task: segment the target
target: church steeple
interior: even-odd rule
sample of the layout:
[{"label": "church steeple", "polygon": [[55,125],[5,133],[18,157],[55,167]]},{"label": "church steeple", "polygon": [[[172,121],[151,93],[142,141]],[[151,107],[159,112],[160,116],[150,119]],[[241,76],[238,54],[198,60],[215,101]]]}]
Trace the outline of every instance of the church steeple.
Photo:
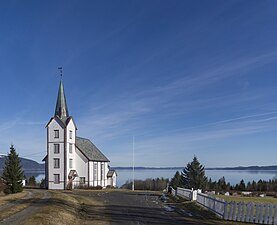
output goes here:
[{"label": "church steeple", "polygon": [[58,94],[56,105],[55,114],[55,116],[58,116],[61,120],[65,122],[65,121],[69,116],[66,100],[63,84],[61,78],[60,82]]}]

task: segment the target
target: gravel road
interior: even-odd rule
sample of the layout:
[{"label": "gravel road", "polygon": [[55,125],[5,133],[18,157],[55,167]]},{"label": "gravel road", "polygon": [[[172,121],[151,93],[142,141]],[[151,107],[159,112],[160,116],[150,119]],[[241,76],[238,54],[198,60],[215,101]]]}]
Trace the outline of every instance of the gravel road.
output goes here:
[{"label": "gravel road", "polygon": [[91,224],[97,224],[97,221],[104,221],[109,224],[116,225],[145,225],[160,224],[158,225],[167,224],[173,225],[186,224],[190,224],[185,218],[177,213],[171,208],[164,204],[160,199],[160,195],[152,192],[142,192],[134,191],[136,192],[126,191],[106,191],[108,192],[100,191],[102,192],[94,191],[74,191],[69,194],[76,196],[83,196],[102,203],[101,205],[87,205],[83,204],[81,207],[80,212],[85,219],[92,222]]}]

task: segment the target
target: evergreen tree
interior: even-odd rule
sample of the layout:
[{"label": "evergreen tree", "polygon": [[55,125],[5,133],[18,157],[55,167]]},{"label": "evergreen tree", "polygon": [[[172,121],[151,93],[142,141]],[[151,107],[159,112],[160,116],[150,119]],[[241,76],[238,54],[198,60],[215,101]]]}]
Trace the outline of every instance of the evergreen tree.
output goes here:
[{"label": "evergreen tree", "polygon": [[40,188],[45,189],[46,187],[46,183],[45,179],[42,179],[40,183]]},{"label": "evergreen tree", "polygon": [[257,191],[257,184],[253,179],[252,186],[252,190],[250,191]]},{"label": "evergreen tree", "polygon": [[227,186],[226,183],[224,175],[223,177],[218,180],[218,190],[221,191],[226,191]]},{"label": "evergreen tree", "polygon": [[242,179],[240,182],[239,186],[238,184],[238,190],[241,191],[245,191],[246,187],[244,180]]},{"label": "evergreen tree", "polygon": [[178,172],[180,171],[177,171],[174,176],[171,180],[170,184],[175,190],[177,187],[181,187],[182,185],[182,178],[180,173]]},{"label": "evergreen tree", "polygon": [[3,177],[5,183],[5,187],[4,192],[7,194],[15,193],[20,192],[23,190],[22,184],[23,176],[22,166],[21,165],[20,160],[13,145],[11,145],[10,150],[10,154],[9,152],[8,156],[5,161],[5,167],[4,165],[3,173],[2,177]]},{"label": "evergreen tree", "polygon": [[207,190],[213,190],[214,188],[213,182],[212,181],[210,177],[207,184]]},{"label": "evergreen tree", "polygon": [[27,184],[29,186],[33,186],[34,188],[37,184],[36,180],[34,176],[30,176],[32,177],[29,177]]},{"label": "evergreen tree", "polygon": [[205,189],[207,184],[207,178],[205,175],[205,170],[203,164],[202,166],[195,155],[192,161],[193,162],[188,163],[186,167],[183,170],[182,175],[182,177],[183,187],[191,189],[191,188],[196,189]]}]

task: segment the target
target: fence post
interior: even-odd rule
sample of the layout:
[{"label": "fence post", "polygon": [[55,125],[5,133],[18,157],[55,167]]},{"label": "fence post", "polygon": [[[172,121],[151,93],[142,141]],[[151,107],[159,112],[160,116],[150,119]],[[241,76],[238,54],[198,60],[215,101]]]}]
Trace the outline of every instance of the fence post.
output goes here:
[{"label": "fence post", "polygon": [[256,204],[256,208],[255,206],[256,210],[255,221],[255,223],[259,223],[259,217],[260,209],[259,211],[260,205],[261,204]]},{"label": "fence post", "polygon": [[264,205],[262,204],[260,204],[260,216],[259,223],[262,223],[263,221],[263,217],[264,217],[263,213],[264,209],[263,211],[264,207]]},{"label": "fence post", "polygon": [[238,204],[238,208],[237,221],[241,221],[241,204],[243,203],[239,202]]},{"label": "fence post", "polygon": [[224,220],[228,220],[228,207],[229,203],[225,202],[224,207],[224,211],[223,216]]},{"label": "fence post", "polygon": [[242,202],[241,216],[241,222],[244,222],[245,220],[245,204],[246,203]]},{"label": "fence post", "polygon": [[249,222],[250,220],[250,203],[247,203],[246,208],[246,218],[245,222]]},{"label": "fence post", "polygon": [[233,214],[233,202],[230,202],[229,206],[230,205],[229,219],[230,220],[232,220]]},{"label": "fence post", "polygon": [[250,221],[249,222],[253,223],[254,221],[254,203],[251,203],[250,206]]},{"label": "fence post", "polygon": [[234,202],[233,216],[233,221],[236,221],[236,216],[237,210],[236,212],[237,204],[238,203]]},{"label": "fence post", "polygon": [[265,206],[265,211],[263,223],[266,224],[268,224],[268,216],[269,210],[269,206],[267,203]]},{"label": "fence post", "polygon": [[270,204],[269,209],[269,217],[268,224],[272,224],[273,220],[272,221],[273,211],[273,206],[274,205]]},{"label": "fence post", "polygon": [[268,224],[268,221],[269,217],[268,219],[269,208],[269,204],[266,204],[265,207],[265,211],[264,220],[264,224]]},{"label": "fence post", "polygon": [[274,215],[274,225],[277,225],[277,205],[274,206],[274,212],[275,210]]}]

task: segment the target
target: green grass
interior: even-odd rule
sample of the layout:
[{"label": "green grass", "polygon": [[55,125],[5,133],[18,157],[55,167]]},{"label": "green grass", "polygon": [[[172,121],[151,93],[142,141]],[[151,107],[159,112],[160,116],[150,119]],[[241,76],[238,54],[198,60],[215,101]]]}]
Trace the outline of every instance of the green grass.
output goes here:
[{"label": "green grass", "polygon": [[228,202],[242,202],[247,203],[251,202],[261,204],[277,204],[277,198],[271,197],[250,197],[234,196],[216,195],[213,196],[220,199],[223,199]]}]

